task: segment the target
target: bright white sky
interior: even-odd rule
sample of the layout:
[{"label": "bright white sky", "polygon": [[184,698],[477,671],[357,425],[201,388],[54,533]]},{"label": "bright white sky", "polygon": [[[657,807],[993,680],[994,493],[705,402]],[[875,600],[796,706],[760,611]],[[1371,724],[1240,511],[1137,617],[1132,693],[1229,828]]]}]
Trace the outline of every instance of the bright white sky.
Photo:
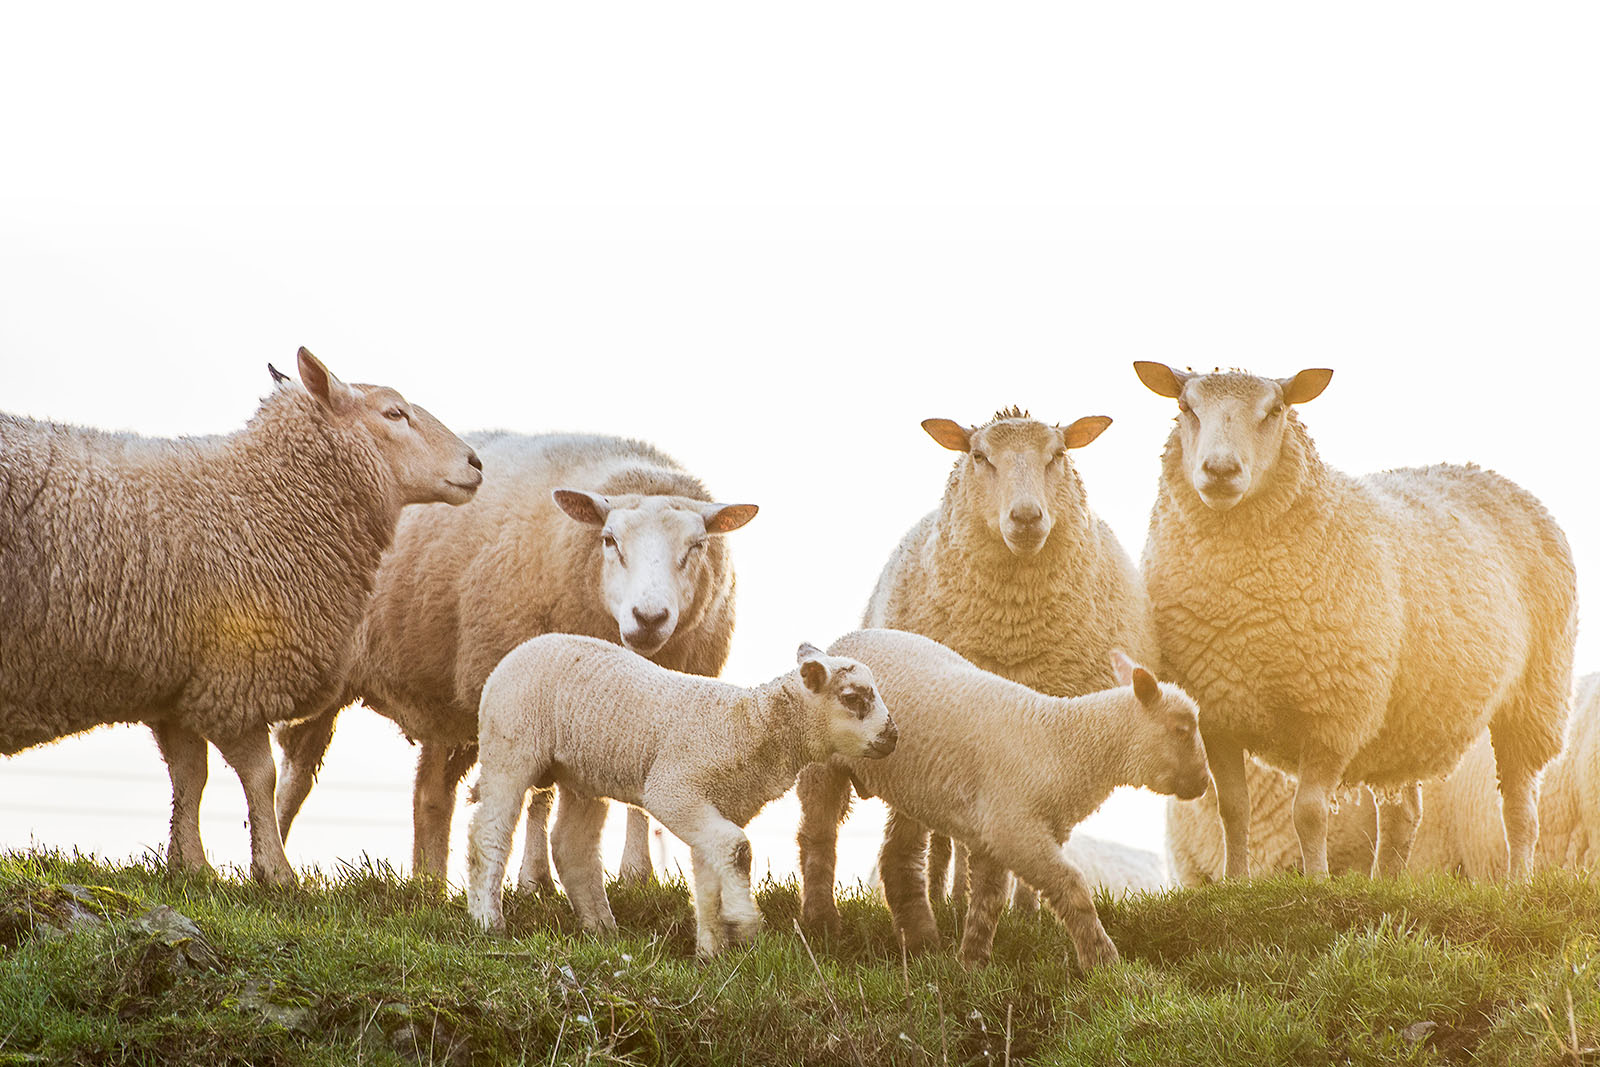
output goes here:
[{"label": "bright white sky", "polygon": [[[267,389],[266,361],[288,369],[304,343],[347,380],[392,383],[455,428],[576,429],[644,436],[680,458],[723,498],[763,508],[736,540],[741,620],[727,677],[749,683],[786,670],[798,640],[825,643],[855,625],[882,561],[910,523],[937,502],[951,458],[917,427],[933,414],[974,422],[1013,402],[1055,422],[1108,413],[1116,425],[1076,458],[1096,508],[1138,556],[1172,409],[1133,377],[1134,358],[1286,375],[1305,366],[1335,367],[1333,386],[1303,413],[1326,459],[1351,472],[1452,459],[1495,467],[1535,491],[1568,529],[1586,603],[1600,595],[1590,388],[1600,336],[1600,70],[1593,61],[1598,16],[1582,5],[893,5],[850,2],[777,9],[752,4],[629,4],[374,11],[330,5],[275,5],[266,17],[219,5],[18,6],[0,39],[0,406],[19,413],[156,434],[224,432],[240,426]],[[40,844],[123,856],[166,842],[167,781],[147,732],[118,727],[16,757],[0,765],[0,848]],[[411,750],[385,721],[352,710],[289,848],[299,865],[369,854],[408,863]],[[242,794],[216,758],[203,829],[214,861],[246,861]],[[1130,793],[1095,817],[1097,832],[1158,848],[1159,804]],[[759,867],[792,870],[794,808],[778,805],[753,827]],[[856,818],[841,873],[852,878],[868,866],[877,825]],[[1600,669],[1600,637],[1580,635],[1579,669]]]}]

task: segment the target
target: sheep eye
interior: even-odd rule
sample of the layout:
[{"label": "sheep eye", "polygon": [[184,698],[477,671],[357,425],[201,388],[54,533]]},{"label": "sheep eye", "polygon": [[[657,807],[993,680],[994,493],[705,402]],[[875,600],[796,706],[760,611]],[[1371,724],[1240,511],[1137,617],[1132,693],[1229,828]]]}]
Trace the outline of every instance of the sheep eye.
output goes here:
[{"label": "sheep eye", "polygon": [[870,713],[872,705],[868,695],[852,690],[841,695],[841,701],[845,707],[855,713],[858,717],[863,718]]},{"label": "sheep eye", "polygon": [[971,455],[974,462],[980,464],[988,465],[989,461],[987,454],[981,451],[973,451]]},{"label": "sheep eye", "polygon": [[707,544],[703,541],[698,541],[689,545],[685,553],[680,562],[680,567],[686,567],[694,556],[697,550],[703,550]]},{"label": "sheep eye", "polygon": [[409,417],[403,409],[398,407],[394,407],[384,411],[384,417],[392,421],[397,421],[404,420],[409,421]]},{"label": "sheep eye", "polygon": [[618,546],[616,539],[609,531],[603,531],[601,537],[603,547],[615,550]]},{"label": "sheep eye", "polygon": [[1059,462],[1065,460],[1067,452],[1064,448],[1056,451],[1052,457],[1053,461]]},{"label": "sheep eye", "polygon": [[1273,407],[1269,414],[1269,417],[1277,417],[1282,415],[1286,409],[1284,404],[1280,403]]}]

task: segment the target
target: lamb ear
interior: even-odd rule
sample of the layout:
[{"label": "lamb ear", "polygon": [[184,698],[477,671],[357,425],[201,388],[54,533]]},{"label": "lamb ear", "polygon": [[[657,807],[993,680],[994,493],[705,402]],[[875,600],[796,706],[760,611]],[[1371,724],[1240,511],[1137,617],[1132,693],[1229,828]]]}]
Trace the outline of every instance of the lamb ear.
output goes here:
[{"label": "lamb ear", "polygon": [[1109,656],[1117,685],[1131,685],[1133,672],[1137,665],[1122,649],[1112,649]]},{"label": "lamb ear", "polygon": [[1106,416],[1089,416],[1078,419],[1063,429],[1065,447],[1069,449],[1081,448],[1091,443],[1107,428],[1111,425],[1113,420]]},{"label": "lamb ear", "polygon": [[798,647],[796,657],[799,664],[801,677],[807,689],[814,693],[820,693],[826,685],[828,677],[828,669],[822,661],[824,653],[811,643],[803,643]]},{"label": "lamb ear", "polygon": [[758,511],[758,506],[751,504],[710,504],[701,509],[707,534],[720,534],[739,529],[753,519]]},{"label": "lamb ear", "polygon": [[1150,361],[1134,361],[1133,366],[1141,382],[1158,395],[1174,399],[1179,396],[1185,383],[1194,375],[1189,372],[1178,371],[1162,363]]},{"label": "lamb ear", "polygon": [[1135,695],[1142,704],[1148,707],[1153,707],[1159,702],[1160,696],[1159,684],[1153,675],[1144,668],[1136,666],[1132,672],[1132,684]]},{"label": "lamb ear", "polygon": [[1284,403],[1292,405],[1304,403],[1317,398],[1330,383],[1333,371],[1325,368],[1303,369],[1291,378],[1276,379],[1283,392]]},{"label": "lamb ear", "polygon": [[339,379],[316,357],[306,348],[301,346],[297,354],[298,368],[302,384],[318,401],[331,410],[339,410],[351,400],[351,389]]},{"label": "lamb ear", "polygon": [[602,495],[586,491],[567,488],[558,488],[552,491],[552,496],[555,502],[568,516],[581,523],[593,526],[603,525],[611,509],[609,501]]},{"label": "lamb ear", "polygon": [[275,384],[281,384],[290,381],[290,376],[279,370],[269,361],[267,368],[271,377]]},{"label": "lamb ear", "polygon": [[947,449],[965,452],[970,450],[970,428],[962,426],[953,420],[938,418],[930,418],[922,421],[921,426],[933,439]]}]

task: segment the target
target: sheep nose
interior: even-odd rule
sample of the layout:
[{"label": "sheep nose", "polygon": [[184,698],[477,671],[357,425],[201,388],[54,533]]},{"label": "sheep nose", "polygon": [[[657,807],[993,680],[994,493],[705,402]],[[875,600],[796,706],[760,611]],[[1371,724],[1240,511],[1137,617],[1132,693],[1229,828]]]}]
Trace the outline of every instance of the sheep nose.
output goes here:
[{"label": "sheep nose", "polygon": [[475,450],[469,449],[467,458],[467,462],[469,466],[481,472],[482,470],[482,464],[480,459]]},{"label": "sheep nose", "polygon": [[1013,506],[1009,512],[1009,520],[1019,525],[1034,525],[1040,522],[1043,516],[1042,509],[1036,504],[1030,503]]},{"label": "sheep nose", "polygon": [[1226,479],[1234,477],[1242,472],[1242,465],[1237,458],[1230,457],[1226,458],[1211,457],[1202,462],[1202,469],[1205,474],[1214,479]]},{"label": "sheep nose", "polygon": [[647,614],[634,607],[632,611],[633,616],[640,626],[647,629],[655,629],[666,622],[670,614],[670,609],[663,608],[656,612]]}]

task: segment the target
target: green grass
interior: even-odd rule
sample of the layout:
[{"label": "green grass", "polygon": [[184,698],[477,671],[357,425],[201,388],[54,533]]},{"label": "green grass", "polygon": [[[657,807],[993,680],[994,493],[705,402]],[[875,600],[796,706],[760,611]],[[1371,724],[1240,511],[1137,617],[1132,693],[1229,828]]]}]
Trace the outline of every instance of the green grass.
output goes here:
[{"label": "green grass", "polygon": [[[372,864],[308,878],[304,888],[278,891],[231,879],[178,876],[151,864],[110,865],[45,852],[0,856],[0,1063],[371,1064],[1004,1064],[1255,1065],[1276,1064],[1600,1064],[1600,880],[1551,874],[1512,888],[1469,884],[1441,877],[1375,883],[1351,876],[1318,885],[1291,877],[1099,904],[1103,921],[1125,961],[1086,976],[1074,966],[1063,929],[1053,920],[1005,916],[990,968],[969,974],[946,952],[903,962],[884,907],[866,892],[845,896],[841,936],[807,945],[793,930],[799,899],[793,883],[764,884],[759,895],[768,930],[757,944],[701,966],[693,958],[693,917],[684,885],[611,887],[622,934],[605,939],[579,933],[561,896],[509,895],[510,939],[485,938],[469,925],[462,903]],[[209,948],[142,928],[138,916],[164,903],[196,921]],[[78,906],[104,917],[61,935],[75,892]],[[945,908],[939,918],[948,940],[957,916]]]}]

